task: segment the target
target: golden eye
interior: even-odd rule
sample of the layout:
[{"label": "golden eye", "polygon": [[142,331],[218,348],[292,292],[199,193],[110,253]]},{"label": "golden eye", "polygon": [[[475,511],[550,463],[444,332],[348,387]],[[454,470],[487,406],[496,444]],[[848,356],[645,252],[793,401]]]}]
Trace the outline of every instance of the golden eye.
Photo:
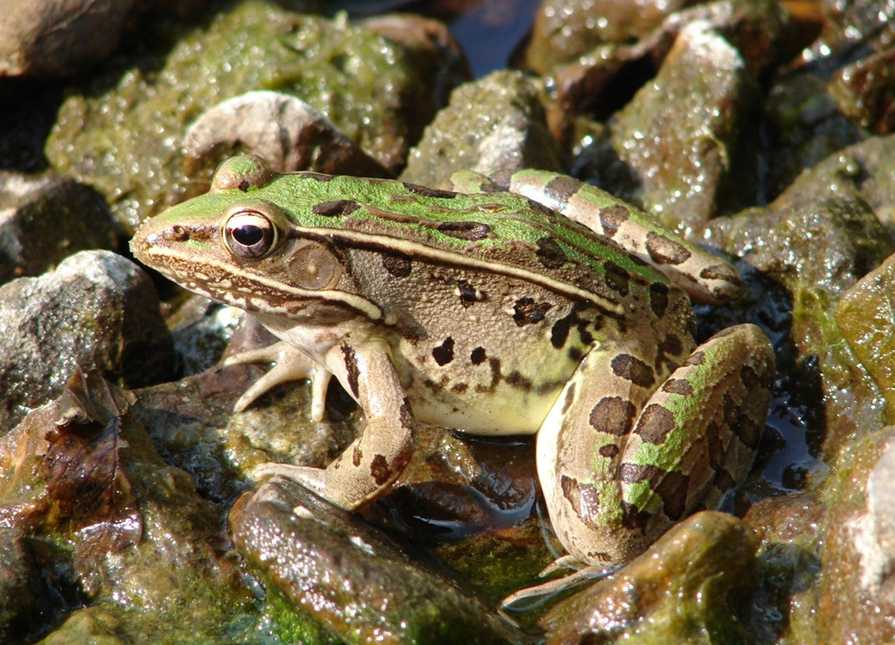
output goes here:
[{"label": "golden eye", "polygon": [[265,215],[255,210],[241,210],[230,216],[225,225],[225,241],[231,252],[238,257],[246,259],[259,259],[268,253],[276,244],[277,229]]}]

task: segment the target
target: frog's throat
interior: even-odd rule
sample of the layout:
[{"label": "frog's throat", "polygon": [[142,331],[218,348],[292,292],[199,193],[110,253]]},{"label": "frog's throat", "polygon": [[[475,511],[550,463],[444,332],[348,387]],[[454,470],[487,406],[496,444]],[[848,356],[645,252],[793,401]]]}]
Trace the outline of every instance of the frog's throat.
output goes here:
[{"label": "frog's throat", "polygon": [[[383,319],[383,311],[376,304],[360,296],[343,291],[331,290],[313,290],[296,287],[266,277],[257,273],[241,270],[233,265],[205,257],[202,261],[203,266],[213,267],[230,276],[236,276],[264,286],[276,292],[282,293],[285,301],[290,297],[302,300],[322,300],[339,302],[360,312],[371,320],[378,321]],[[158,268],[172,265],[170,260],[182,263],[189,267],[195,267],[196,262],[187,255],[167,247],[153,247],[144,251],[148,255],[158,258]],[[185,277],[187,272],[170,269],[177,277],[176,282],[201,282],[207,287],[212,287],[200,271],[190,271],[190,278]],[[278,313],[273,306],[269,305],[272,313]],[[220,287],[209,291],[223,291]],[[246,298],[251,302],[251,295]],[[252,302],[255,307],[259,303]]]},{"label": "frog's throat", "polygon": [[290,229],[290,237],[310,238],[325,243],[331,243],[335,240],[344,240],[356,248],[369,248],[377,251],[402,253],[410,257],[421,257],[436,262],[498,274],[536,284],[575,299],[579,299],[591,302],[609,315],[619,316],[625,313],[622,305],[592,292],[560,280],[516,266],[490,262],[466,255],[429,247],[409,240],[387,236],[335,229],[308,228],[292,225]]}]

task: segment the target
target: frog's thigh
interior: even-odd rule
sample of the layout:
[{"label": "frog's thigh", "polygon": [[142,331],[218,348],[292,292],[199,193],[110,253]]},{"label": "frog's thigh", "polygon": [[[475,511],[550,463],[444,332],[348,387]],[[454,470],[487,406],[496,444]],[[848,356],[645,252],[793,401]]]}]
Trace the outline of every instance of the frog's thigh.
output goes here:
[{"label": "frog's thigh", "polygon": [[612,353],[597,347],[588,352],[552,407],[537,435],[537,465],[539,478],[554,531],[569,553],[580,561],[601,564],[621,560],[614,529],[621,524],[620,487],[616,477],[617,467],[627,438],[642,407],[664,374],[655,375],[650,355],[635,343],[612,344]]},{"label": "frog's thigh", "polygon": [[765,334],[755,325],[743,324],[723,330],[698,347],[681,367],[677,369],[650,399],[639,417],[618,469],[625,497],[650,522],[643,524],[652,541],[671,524],[698,508],[715,506],[722,495],[743,481],[751,468],[766,418],[775,366],[773,351]]}]

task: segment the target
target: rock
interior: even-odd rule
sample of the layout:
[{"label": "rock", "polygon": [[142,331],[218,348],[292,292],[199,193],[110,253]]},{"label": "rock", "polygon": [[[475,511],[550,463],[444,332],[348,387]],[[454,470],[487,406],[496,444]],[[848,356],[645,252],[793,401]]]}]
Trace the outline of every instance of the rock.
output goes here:
[{"label": "rock", "polygon": [[198,295],[192,295],[165,321],[171,332],[177,364],[176,374],[182,377],[196,374],[212,367],[220,360],[233,334],[242,324],[244,319],[243,310],[225,306]]},{"label": "rock", "polygon": [[333,634],[351,643],[376,642],[442,643],[446,642],[499,643],[521,639],[521,635],[473,598],[464,594],[447,579],[411,560],[389,537],[359,520],[353,515],[334,507],[295,483],[281,478],[274,478],[252,495],[242,497],[230,513],[230,526],[234,541],[240,552],[268,583]]},{"label": "rock", "polygon": [[67,256],[78,251],[94,248],[113,249],[117,241],[117,229],[101,196],[90,188],[67,178],[46,175],[36,178],[16,173],[0,173],[0,284],[16,277],[37,275],[49,269]]},{"label": "rock", "polygon": [[117,221],[130,232],[145,218],[206,188],[202,182],[184,177],[181,141],[189,123],[212,106],[250,91],[264,89],[297,96],[321,112],[347,136],[392,173],[402,166],[408,149],[432,117],[435,84],[445,82],[438,69],[424,68],[416,53],[342,18],[332,20],[285,10],[272,0],[241,0],[209,16],[203,24],[189,28],[161,20],[147,21],[127,53],[103,66],[89,82],[68,91],[46,145],[46,156],[56,169],[94,186],[105,196]]},{"label": "rock", "polygon": [[[740,125],[753,102],[753,89],[742,58],[736,49],[705,23],[693,22],[682,30],[656,78],[639,91],[629,104],[616,116],[612,124],[612,145],[618,157],[632,171],[637,193],[627,196],[655,214],[669,228],[688,232],[706,221],[718,210],[721,191],[736,152]],[[610,186],[610,192],[619,193]]]},{"label": "rock", "polygon": [[895,46],[852,64],[837,72],[830,84],[829,89],[841,112],[862,127],[879,134],[887,134],[895,131],[895,70]]},{"label": "rock", "polygon": [[786,76],[776,82],[770,89],[763,108],[769,137],[768,148],[772,153],[767,155],[768,163],[768,185],[769,197],[778,197],[803,172],[831,157],[834,153],[865,138],[865,133],[838,110],[837,104],[829,92],[826,80],[821,76],[807,71]]},{"label": "rock", "polygon": [[888,423],[895,423],[895,320],[892,315],[895,304],[895,255],[892,255],[880,266],[865,276],[847,291],[837,305],[835,315],[838,326],[858,360],[869,373],[886,402],[885,418]]},{"label": "rock", "polygon": [[895,178],[891,171],[895,161],[895,134],[884,137],[873,137],[842,149],[801,173],[796,179],[771,205],[776,211],[803,210],[816,203],[831,199],[844,199],[866,202],[889,231],[895,233]]},{"label": "rock", "polygon": [[39,620],[39,600],[43,592],[40,582],[40,574],[35,567],[24,540],[24,532],[17,527],[6,526],[0,529],[0,638],[5,642],[14,642],[31,629],[35,628]]},{"label": "rock", "polygon": [[219,509],[198,496],[187,473],[166,464],[155,451],[147,435],[128,413],[134,395],[113,388],[96,375],[80,373],[68,383],[60,398],[32,412],[11,432],[0,439],[0,510],[6,522],[31,536],[54,536],[67,547],[46,550],[42,570],[64,572],[61,586],[80,591],[74,599],[57,593],[57,604],[74,601],[60,609],[69,611],[90,603],[90,610],[63,627],[61,633],[75,640],[79,633],[113,634],[123,641],[219,642],[238,637],[242,630],[252,631],[253,598],[243,584],[238,567],[225,556],[226,544],[221,542]]},{"label": "rock", "polygon": [[569,62],[600,44],[630,42],[648,33],[670,14],[680,9],[687,4],[686,0],[652,1],[634,3],[612,0],[543,0],[535,16],[531,38],[524,55],[525,66],[539,74],[545,74],[558,64]]},{"label": "rock", "polygon": [[453,93],[448,107],[439,112],[432,124],[427,127],[421,141],[411,152],[402,179],[427,186],[445,185],[451,174],[460,170],[474,170],[501,181],[520,168],[560,169],[558,146],[548,134],[538,85],[518,71],[497,71],[475,82],[464,84]]},{"label": "rock", "polygon": [[65,259],[55,271],[36,278],[19,278],[0,287],[0,389],[3,393],[3,405],[0,409],[0,430],[7,431],[32,408],[59,394],[69,375],[78,367],[122,375],[126,383],[138,385],[162,379],[170,370],[172,354],[169,335],[160,316],[157,295],[149,278],[133,263],[108,251],[83,251]]},{"label": "rock", "polygon": [[754,583],[753,570],[757,540],[741,520],[721,512],[703,511],[674,526],[649,549],[618,572],[580,592],[549,610],[540,622],[547,632],[547,643],[610,642],[629,639],[645,642],[690,642],[708,638],[712,642],[748,642],[748,635],[731,602],[737,593],[748,592]]},{"label": "rock", "polygon": [[60,76],[71,75],[80,68],[101,60],[117,47],[126,19],[132,8],[133,0],[108,1],[74,0],[59,2],[48,0],[9,0],[4,6],[4,16],[0,24],[0,76]]},{"label": "rock", "polygon": [[206,111],[189,128],[184,137],[184,153],[188,176],[197,176],[197,169],[212,169],[232,153],[245,151],[262,157],[275,172],[289,172],[299,170],[310,170],[331,174],[347,174],[359,176],[388,177],[389,172],[344,135],[322,114],[303,101],[291,95],[268,91],[253,91],[224,101]]}]

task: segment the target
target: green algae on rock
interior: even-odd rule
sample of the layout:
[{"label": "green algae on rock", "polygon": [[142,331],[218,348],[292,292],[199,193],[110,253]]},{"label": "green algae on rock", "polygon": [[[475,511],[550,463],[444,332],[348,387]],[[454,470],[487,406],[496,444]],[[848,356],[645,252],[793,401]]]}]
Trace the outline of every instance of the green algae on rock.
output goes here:
[{"label": "green algae on rock", "polygon": [[106,197],[118,221],[129,231],[151,214],[197,191],[183,175],[181,141],[188,124],[220,101],[254,90],[273,90],[297,96],[325,114],[341,131],[392,170],[402,163],[407,147],[415,140],[437,106],[416,96],[433,94],[430,84],[436,75],[417,66],[412,52],[368,30],[351,26],[343,16],[334,20],[287,11],[268,0],[245,0],[209,17],[207,24],[191,28],[162,21],[148,24],[142,39],[104,66],[99,74],[81,87],[70,87],[47,143],[46,154],[54,167],[98,188]]}]

